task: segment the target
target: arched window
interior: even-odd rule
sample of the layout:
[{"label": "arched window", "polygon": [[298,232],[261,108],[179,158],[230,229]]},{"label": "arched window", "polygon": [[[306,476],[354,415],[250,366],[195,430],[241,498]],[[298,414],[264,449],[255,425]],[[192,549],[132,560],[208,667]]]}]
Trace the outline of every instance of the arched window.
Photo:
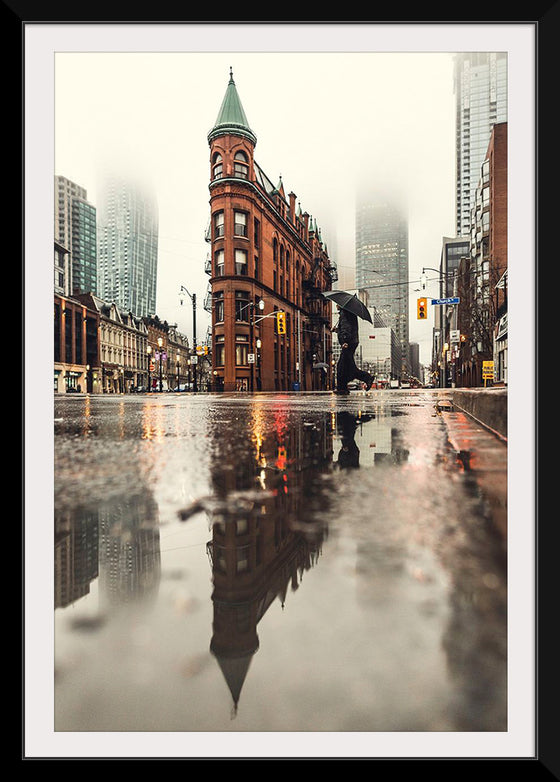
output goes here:
[{"label": "arched window", "polygon": [[248,158],[245,152],[241,151],[235,152],[234,161],[234,175],[240,178],[247,179],[249,171],[248,162]]},{"label": "arched window", "polygon": [[217,153],[214,155],[212,173],[213,179],[221,178],[223,174],[223,163],[221,153]]}]

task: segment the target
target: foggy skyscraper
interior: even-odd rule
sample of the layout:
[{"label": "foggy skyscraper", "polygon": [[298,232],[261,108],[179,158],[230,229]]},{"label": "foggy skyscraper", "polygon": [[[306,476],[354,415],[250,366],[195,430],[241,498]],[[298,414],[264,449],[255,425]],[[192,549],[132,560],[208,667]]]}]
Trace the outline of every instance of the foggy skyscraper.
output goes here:
[{"label": "foggy skyscraper", "polygon": [[140,317],[152,315],[156,312],[157,261],[158,253],[158,210],[155,198],[145,185],[123,176],[109,175],[102,182],[98,198],[98,295],[106,301],[115,302],[118,306]]},{"label": "foggy skyscraper", "polygon": [[370,195],[363,191],[358,198],[356,212],[356,288],[367,290],[369,305],[381,311],[387,323],[394,331],[401,345],[403,362],[407,361],[409,340],[408,309],[408,274],[409,268],[408,245],[408,221],[404,210],[396,200],[379,192]]}]

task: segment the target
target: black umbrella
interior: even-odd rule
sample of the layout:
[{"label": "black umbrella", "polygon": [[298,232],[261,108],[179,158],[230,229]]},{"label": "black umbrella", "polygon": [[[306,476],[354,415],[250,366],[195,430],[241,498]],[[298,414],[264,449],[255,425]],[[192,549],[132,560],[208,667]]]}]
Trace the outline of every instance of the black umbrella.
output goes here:
[{"label": "black umbrella", "polygon": [[365,305],[359,300],[355,294],[340,290],[333,290],[321,293],[323,296],[337,304],[341,308],[351,312],[357,316],[372,323],[372,319],[369,311]]}]

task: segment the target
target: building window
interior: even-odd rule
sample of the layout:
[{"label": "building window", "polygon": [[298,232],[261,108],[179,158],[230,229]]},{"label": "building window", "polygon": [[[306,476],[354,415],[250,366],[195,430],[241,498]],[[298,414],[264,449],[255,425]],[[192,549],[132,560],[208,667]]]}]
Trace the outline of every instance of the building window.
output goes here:
[{"label": "building window", "polygon": [[224,318],[224,296],[223,291],[217,291],[214,295],[215,322],[223,322]]},{"label": "building window", "polygon": [[221,211],[214,214],[214,239],[221,238],[224,234],[224,213],[225,212]]},{"label": "building window", "polygon": [[247,571],[249,567],[249,546],[244,546],[242,547],[236,547],[236,571],[238,573]]},{"label": "building window", "polygon": [[247,216],[244,212],[234,211],[234,235],[239,236],[248,237]]},{"label": "building window", "polygon": [[235,275],[245,276],[248,274],[247,263],[247,252],[243,250],[235,249]]},{"label": "building window", "polygon": [[249,292],[245,291],[236,290],[235,295],[235,319],[238,321],[249,322],[250,314]]},{"label": "building window", "polygon": [[217,152],[214,157],[212,173],[213,179],[217,179],[222,177],[223,173],[223,167],[222,156]]},{"label": "building window", "polygon": [[224,264],[225,260],[225,254],[223,249],[216,251],[215,256],[215,272],[216,276],[223,276],[225,272]]},{"label": "building window", "polygon": [[248,365],[249,339],[248,335],[238,334],[236,335],[235,354],[235,362],[237,366],[244,366]]},{"label": "building window", "polygon": [[248,179],[248,173],[249,169],[247,164],[248,160],[247,156],[243,151],[238,151],[234,157],[234,175],[239,178]]},{"label": "building window", "polygon": [[216,366],[225,366],[225,339],[224,335],[217,335],[215,339],[215,358]]}]

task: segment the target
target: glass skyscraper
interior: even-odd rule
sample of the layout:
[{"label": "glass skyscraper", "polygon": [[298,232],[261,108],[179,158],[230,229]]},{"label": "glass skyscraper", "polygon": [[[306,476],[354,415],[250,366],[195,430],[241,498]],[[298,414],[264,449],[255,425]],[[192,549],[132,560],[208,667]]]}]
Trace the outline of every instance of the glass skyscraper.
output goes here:
[{"label": "glass skyscraper", "polygon": [[408,310],[408,281],[409,269],[408,220],[404,209],[394,200],[381,194],[367,194],[361,193],[358,198],[356,213],[355,249],[356,253],[356,287],[367,292],[369,305],[380,311],[386,322],[394,331],[401,346],[403,362],[407,362],[409,339]]},{"label": "glass skyscraper", "polygon": [[456,54],[454,58],[454,89],[456,102],[456,236],[466,236],[470,235],[471,217],[471,210],[475,203],[475,195],[481,173],[481,167],[485,157],[493,124],[507,122],[507,52],[468,52]]},{"label": "glass skyscraper", "polygon": [[155,314],[156,308],[158,242],[158,212],[157,203],[151,191],[143,184],[123,176],[109,175],[102,181],[98,198],[98,296],[106,301],[115,303],[121,308],[141,317]]},{"label": "glass skyscraper", "polygon": [[87,199],[87,191],[81,186],[62,176],[56,175],[55,180],[55,239],[69,252],[65,258],[64,277],[62,284],[58,286],[60,293],[68,296],[90,292],[95,294],[97,290],[96,208]]}]

